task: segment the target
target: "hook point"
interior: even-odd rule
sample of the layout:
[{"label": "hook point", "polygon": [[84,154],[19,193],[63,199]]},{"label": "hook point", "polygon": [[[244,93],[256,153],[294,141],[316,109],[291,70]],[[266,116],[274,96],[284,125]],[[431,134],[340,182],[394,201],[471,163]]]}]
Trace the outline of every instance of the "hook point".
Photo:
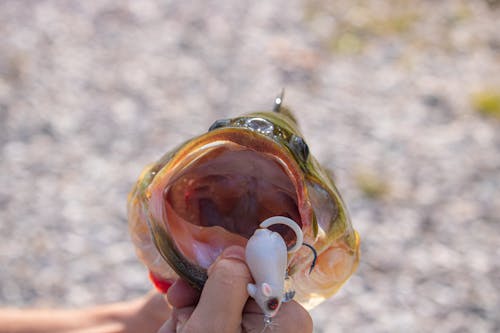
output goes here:
[{"label": "hook point", "polygon": [[281,108],[281,106],[283,102],[285,91],[285,90],[283,87],[280,93],[275,99],[274,104],[273,111],[279,113]]}]

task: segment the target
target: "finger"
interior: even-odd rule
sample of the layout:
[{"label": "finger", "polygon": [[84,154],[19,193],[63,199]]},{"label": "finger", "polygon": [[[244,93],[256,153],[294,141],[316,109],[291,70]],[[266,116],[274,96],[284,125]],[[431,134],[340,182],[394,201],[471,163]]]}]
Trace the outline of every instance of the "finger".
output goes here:
[{"label": "finger", "polygon": [[175,308],[173,317],[174,319],[176,328],[176,332],[182,332],[183,329],[185,325],[192,315],[195,309],[194,307],[188,307],[180,309],[176,309]]},{"label": "finger", "polygon": [[165,322],[165,323],[158,331],[157,333],[176,333],[176,327],[175,322],[172,318]]},{"label": "finger", "polygon": [[208,274],[208,278],[204,287],[198,304],[192,316],[186,324],[186,330],[194,332],[229,332],[233,333],[239,331],[241,327],[242,313],[245,304],[248,298],[247,284],[251,282],[251,276],[247,266],[244,261],[245,256],[243,248],[234,246],[226,249],[209,270]]},{"label": "finger", "polygon": [[176,308],[172,311],[172,315],[170,319],[164,324],[158,333],[164,333],[181,332],[184,326],[191,316],[194,310],[194,307],[186,307],[180,309]]},{"label": "finger", "polygon": [[145,299],[145,303],[142,307],[141,312],[147,317],[149,321],[164,322],[170,317],[171,313],[171,308],[168,304],[163,294],[159,294],[157,291],[152,291],[148,293]]},{"label": "finger", "polygon": [[[273,333],[289,332],[306,333],[311,333],[313,330],[313,323],[310,315],[301,305],[294,301],[290,301],[282,304],[276,316],[272,318],[272,329]],[[255,301],[250,300],[245,307],[242,324],[244,331],[262,330],[264,327],[264,316]]]},{"label": "finger", "polygon": [[178,308],[183,308],[189,306],[195,305],[197,303],[200,296],[201,292],[197,290],[192,287],[185,281],[179,278],[169,289],[167,293],[167,297],[168,301],[173,307]]}]

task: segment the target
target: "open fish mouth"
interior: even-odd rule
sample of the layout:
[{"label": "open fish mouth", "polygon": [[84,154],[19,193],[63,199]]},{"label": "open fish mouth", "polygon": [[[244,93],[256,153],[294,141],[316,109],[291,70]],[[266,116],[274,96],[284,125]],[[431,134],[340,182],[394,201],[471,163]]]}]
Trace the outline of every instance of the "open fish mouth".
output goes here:
[{"label": "open fish mouth", "polygon": [[[173,166],[170,173],[158,178],[160,185],[154,179],[151,184],[152,192],[151,203],[157,201],[157,216],[153,216],[157,226],[165,228],[168,234],[172,236],[172,242],[179,254],[193,264],[206,269],[226,247],[233,245],[245,246],[248,238],[252,235],[262,221],[272,216],[282,216],[289,217],[302,227],[307,221],[306,211],[307,206],[303,191],[303,181],[299,166],[295,162],[292,155],[286,152],[281,146],[262,135],[245,129],[223,130],[225,131],[212,131],[197,139],[195,143],[196,147],[187,147],[191,152],[184,156],[182,148],[178,155],[182,158],[177,165]],[[272,226],[284,238],[287,245],[293,245],[296,239],[293,231],[285,226]],[[176,164],[177,159],[173,156],[172,163]]]},{"label": "open fish mouth", "polygon": [[[207,278],[207,269],[226,247],[233,245],[245,246],[261,222],[273,216],[286,216],[298,224],[303,234],[303,243],[314,248],[315,256],[306,246],[288,255],[287,273],[293,280],[296,300],[309,309],[334,294],[355,270],[359,261],[359,236],[352,226],[344,203],[331,176],[310,153],[293,116],[287,109],[275,108],[273,112],[258,112],[230,119],[217,120],[205,134],[185,142],[145,168],[129,195],[128,202],[129,230],[138,255],[149,269],[151,278],[156,287],[163,292],[179,277],[201,290]],[[281,234],[289,248],[297,242],[293,230],[283,225],[274,225],[269,228]],[[316,263],[312,272],[312,262]]]}]

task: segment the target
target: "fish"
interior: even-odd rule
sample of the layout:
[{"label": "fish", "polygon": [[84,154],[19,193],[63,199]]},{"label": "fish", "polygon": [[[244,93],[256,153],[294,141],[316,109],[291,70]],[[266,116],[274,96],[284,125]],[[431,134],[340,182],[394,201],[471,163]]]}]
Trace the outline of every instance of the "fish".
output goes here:
[{"label": "fish", "polygon": [[[352,225],[348,211],[332,176],[312,155],[292,112],[282,104],[283,96],[279,95],[270,110],[250,113],[235,117],[216,120],[206,132],[179,145],[165,154],[160,159],[144,168],[128,197],[127,203],[129,232],[139,258],[149,270],[150,277],[157,289],[164,291],[180,277],[196,288],[201,290],[207,278],[207,269],[226,248],[233,245],[245,246],[262,221],[274,216],[281,216],[293,220],[302,230],[304,246],[287,256],[287,285],[292,284],[294,299],[307,309],[311,309],[335,294],[355,271],[359,263],[360,253],[360,237]],[[279,233],[289,248],[297,241],[293,231],[282,225],[272,225],[269,230]]]}]

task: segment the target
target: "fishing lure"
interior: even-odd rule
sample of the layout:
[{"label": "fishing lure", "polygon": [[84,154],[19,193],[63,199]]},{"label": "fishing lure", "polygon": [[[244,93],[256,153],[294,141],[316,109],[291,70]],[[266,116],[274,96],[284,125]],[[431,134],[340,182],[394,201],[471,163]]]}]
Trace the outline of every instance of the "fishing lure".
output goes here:
[{"label": "fishing lure", "polygon": [[[287,274],[287,259],[288,253],[292,253],[298,250],[303,244],[303,235],[302,231],[296,222],[286,217],[279,216],[275,216],[267,219],[260,224],[261,229],[257,229],[248,241],[245,252],[247,264],[256,284],[248,284],[247,289],[249,294],[256,302],[264,313],[264,328],[271,325],[272,319],[277,313],[283,301],[289,301],[293,296],[293,292],[285,294],[284,289],[284,285]],[[287,226],[294,231],[296,238],[296,243],[288,249],[285,242],[279,233],[266,229],[277,224],[282,224]]]}]

